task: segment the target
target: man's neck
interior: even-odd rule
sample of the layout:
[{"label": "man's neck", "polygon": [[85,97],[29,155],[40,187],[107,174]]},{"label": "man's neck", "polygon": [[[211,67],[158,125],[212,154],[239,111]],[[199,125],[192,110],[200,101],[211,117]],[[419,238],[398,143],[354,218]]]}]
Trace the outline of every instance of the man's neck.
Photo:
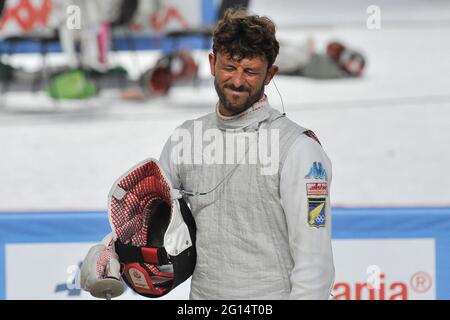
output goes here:
[{"label": "man's neck", "polygon": [[[265,103],[264,102],[268,98],[264,95],[263,95],[260,100],[257,101],[248,108],[243,111],[229,115],[230,113],[223,114],[223,107],[220,103],[220,101],[216,106],[216,115],[224,121],[231,121],[238,118],[242,118],[246,116],[248,114],[253,113],[253,111],[257,111],[264,107]],[[221,109],[222,106],[222,111]]]},{"label": "man's neck", "polygon": [[218,111],[220,116],[227,117],[234,117],[244,113],[250,109],[257,103],[265,98],[265,96],[264,92],[263,92],[260,98],[252,104],[247,108],[243,110],[240,110],[236,112],[233,112],[226,109],[220,101],[219,99],[219,102]]},{"label": "man's neck", "polygon": [[228,110],[219,102],[219,105],[218,110],[220,115],[224,117],[233,117],[245,112],[246,111],[252,107],[253,106],[250,106],[247,108],[243,110],[235,111],[237,112],[232,112]]}]

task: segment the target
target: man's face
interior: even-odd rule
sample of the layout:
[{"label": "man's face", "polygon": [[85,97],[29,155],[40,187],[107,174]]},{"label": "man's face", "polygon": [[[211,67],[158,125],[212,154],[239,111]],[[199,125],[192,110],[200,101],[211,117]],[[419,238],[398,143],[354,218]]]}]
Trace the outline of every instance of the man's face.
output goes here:
[{"label": "man's face", "polygon": [[265,85],[269,84],[274,75],[278,71],[278,67],[274,65],[269,68],[266,59],[261,57],[245,58],[239,61],[232,58],[225,54],[217,53],[216,55],[210,53],[209,58],[211,73],[215,78],[214,80],[215,88],[220,100],[219,109],[221,114],[228,116],[234,115],[246,110],[262,97]]}]

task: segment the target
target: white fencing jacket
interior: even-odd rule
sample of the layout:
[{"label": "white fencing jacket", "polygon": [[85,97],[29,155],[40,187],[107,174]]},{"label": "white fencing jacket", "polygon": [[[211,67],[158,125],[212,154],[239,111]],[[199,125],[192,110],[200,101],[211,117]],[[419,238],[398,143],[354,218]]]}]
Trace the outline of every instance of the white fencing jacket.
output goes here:
[{"label": "white fencing jacket", "polygon": [[232,117],[223,117],[218,111],[194,120],[187,121],[177,128],[165,145],[160,157],[160,163],[175,187],[186,191],[185,199],[189,204],[197,225],[197,263],[191,282],[190,299],[328,299],[334,280],[334,268],[331,241],[331,210],[329,197],[332,174],[330,161],[313,133],[299,126],[270,106],[266,96],[242,113]]}]

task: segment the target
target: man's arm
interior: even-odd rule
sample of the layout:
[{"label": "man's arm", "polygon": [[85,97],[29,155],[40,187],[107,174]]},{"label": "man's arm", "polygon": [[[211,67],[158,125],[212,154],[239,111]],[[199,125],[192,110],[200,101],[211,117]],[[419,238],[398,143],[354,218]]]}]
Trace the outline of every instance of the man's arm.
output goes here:
[{"label": "man's arm", "polygon": [[290,250],[294,263],[294,267],[291,274],[291,292],[290,299],[328,299],[334,282],[334,268],[331,241],[331,210],[329,197],[331,178],[331,163],[327,156],[318,142],[303,134],[294,142],[289,151],[281,172],[280,183],[280,195],[287,222]]},{"label": "man's arm", "polygon": [[173,188],[177,189],[180,188],[181,183],[180,182],[178,171],[177,167],[172,158],[173,157],[172,153],[173,147],[172,139],[171,141],[172,135],[166,142],[160,155],[159,162],[164,171],[164,172],[169,179],[171,183]]}]

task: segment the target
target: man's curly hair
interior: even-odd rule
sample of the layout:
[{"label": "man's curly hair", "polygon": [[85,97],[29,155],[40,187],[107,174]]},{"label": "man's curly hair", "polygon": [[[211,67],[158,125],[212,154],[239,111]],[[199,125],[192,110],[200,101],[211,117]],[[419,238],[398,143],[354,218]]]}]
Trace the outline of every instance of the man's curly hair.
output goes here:
[{"label": "man's curly hair", "polygon": [[279,51],[279,44],[275,36],[276,27],[274,23],[267,17],[255,15],[247,15],[245,11],[241,9],[237,9],[233,8],[226,11],[223,18],[217,24],[213,34],[213,54],[223,53],[234,59],[241,60],[245,58],[264,57],[268,63],[269,68],[275,61]]}]

